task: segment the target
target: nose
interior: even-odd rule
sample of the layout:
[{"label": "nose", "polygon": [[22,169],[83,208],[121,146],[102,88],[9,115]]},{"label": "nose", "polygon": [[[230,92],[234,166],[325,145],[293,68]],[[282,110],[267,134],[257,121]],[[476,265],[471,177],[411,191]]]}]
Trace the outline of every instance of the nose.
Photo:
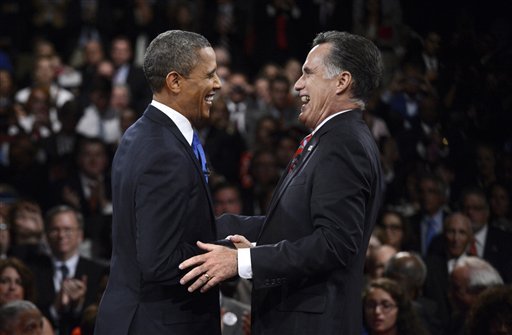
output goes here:
[{"label": "nose", "polygon": [[303,79],[303,75],[300,75],[302,76],[298,79],[294,85],[294,90],[299,91],[304,88]]},{"label": "nose", "polygon": [[214,82],[214,89],[218,90],[221,89],[222,85],[221,81],[217,73],[215,73]]}]

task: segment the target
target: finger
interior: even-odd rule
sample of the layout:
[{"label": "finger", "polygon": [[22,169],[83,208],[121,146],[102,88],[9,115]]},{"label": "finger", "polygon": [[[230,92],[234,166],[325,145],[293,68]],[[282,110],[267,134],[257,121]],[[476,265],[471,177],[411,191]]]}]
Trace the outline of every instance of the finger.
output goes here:
[{"label": "finger", "polygon": [[206,273],[206,269],[205,269],[201,266],[199,266],[192,269],[180,279],[180,284],[184,285],[195,278],[196,278]]},{"label": "finger", "polygon": [[193,284],[189,286],[187,290],[190,292],[193,292],[200,288],[204,287],[202,286],[209,284],[207,283],[215,278],[213,277],[206,278],[208,277],[205,277],[207,276],[201,275]]},{"label": "finger", "polygon": [[183,270],[190,267],[199,265],[203,263],[204,263],[204,256],[202,255],[196,255],[198,256],[194,256],[186,260],[179,264],[179,269]]},{"label": "finger", "polygon": [[221,247],[220,246],[213,244],[204,243],[200,241],[197,241],[197,246],[203,250],[210,251],[211,251],[219,247]]},{"label": "finger", "polygon": [[209,280],[201,287],[200,292],[203,293],[207,292],[209,290],[213,287],[220,283],[219,277],[215,276],[214,276]]}]

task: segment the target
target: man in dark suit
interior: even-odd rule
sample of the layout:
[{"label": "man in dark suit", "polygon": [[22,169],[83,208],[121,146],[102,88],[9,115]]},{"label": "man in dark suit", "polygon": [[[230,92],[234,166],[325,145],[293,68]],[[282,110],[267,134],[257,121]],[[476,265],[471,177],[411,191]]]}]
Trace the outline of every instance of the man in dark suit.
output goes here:
[{"label": "man in dark suit", "polygon": [[113,248],[109,281],[100,305],[96,324],[95,335],[133,334],[220,334],[219,290],[215,289],[203,295],[199,293],[191,294],[178,282],[183,273],[178,269],[179,262],[201,252],[195,244],[197,240],[214,240],[216,235],[212,204],[208,190],[204,153],[191,126],[209,117],[209,110],[216,91],[221,88],[220,80],[216,73],[215,53],[209,43],[203,36],[193,33],[175,30],[162,33],[152,41],[145,54],[144,71],[153,92],[153,100],[140,119],[125,132],[114,158],[112,172],[113,212]]},{"label": "man in dark suit", "polygon": [[461,205],[465,214],[470,218],[474,235],[473,245],[470,251],[472,255],[480,257],[487,261],[500,272],[500,274],[506,283],[512,283],[512,260],[509,258],[512,253],[512,238],[511,234],[489,224],[490,214],[489,205],[485,193],[480,188],[474,187],[465,190],[462,195]]},{"label": "man in dark suit", "polygon": [[[302,143],[300,155],[292,159],[275,192],[266,217],[245,217],[225,215],[218,222],[219,234],[241,232],[262,225],[258,233],[245,235],[258,243],[255,247],[235,250],[209,244],[197,244],[209,252],[192,258],[179,265],[183,269],[194,266],[182,279],[180,283],[189,285],[189,291],[199,290],[206,292],[223,280],[239,273],[241,277],[252,278],[252,334],[361,334],[362,320],[361,295],[365,254],[380,204],[382,184],[378,150],[370,132],[362,118],[362,109],[371,93],[379,84],[382,68],[380,53],[373,43],[360,36],[334,31],[318,34],[303,67],[303,74],[294,85],[303,103],[299,120],[313,131],[307,144]],[[235,236],[230,240],[248,246],[248,240]]]},{"label": "man in dark suit", "polygon": [[137,110],[142,110],[151,99],[151,93],[148,87],[145,79],[143,70],[132,63],[132,45],[129,39],[123,36],[118,36],[112,41],[110,54],[115,70],[112,77],[112,83],[115,85],[125,85],[129,86],[132,105],[133,108]]},{"label": "man in dark suit", "polygon": [[418,184],[418,188],[421,210],[410,219],[411,243],[410,245],[412,250],[420,254],[424,257],[427,255],[431,241],[442,232],[442,228],[444,219],[448,214],[446,205],[447,201],[446,192],[446,185],[438,176],[427,174],[420,177]]},{"label": "man in dark suit", "polygon": [[61,205],[52,208],[47,212],[46,225],[46,233],[51,252],[51,257],[44,258],[31,266],[36,279],[36,288],[38,293],[37,304],[41,310],[53,324],[60,334],[69,334],[80,322],[83,310],[92,303],[97,303],[97,299],[100,281],[107,273],[106,267],[79,255],[79,249],[83,239],[83,218],[76,210],[69,206]]}]

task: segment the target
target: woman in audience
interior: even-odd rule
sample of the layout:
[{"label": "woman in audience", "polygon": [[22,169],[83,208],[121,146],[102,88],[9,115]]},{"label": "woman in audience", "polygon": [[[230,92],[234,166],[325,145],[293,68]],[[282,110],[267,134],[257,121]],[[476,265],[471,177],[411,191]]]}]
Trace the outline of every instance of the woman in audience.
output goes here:
[{"label": "woman in audience", "polygon": [[425,335],[426,333],[413,309],[411,301],[407,297],[403,289],[395,281],[385,278],[380,278],[370,282],[363,294],[364,321],[364,325],[369,335],[407,335],[411,334],[420,335]]},{"label": "woman in audience", "polygon": [[[35,296],[34,279],[32,273],[28,267],[19,260],[15,258],[8,258],[0,260],[0,307],[12,301],[23,300],[35,301]],[[47,318],[43,317],[43,331],[42,335],[53,335],[54,331]]]}]

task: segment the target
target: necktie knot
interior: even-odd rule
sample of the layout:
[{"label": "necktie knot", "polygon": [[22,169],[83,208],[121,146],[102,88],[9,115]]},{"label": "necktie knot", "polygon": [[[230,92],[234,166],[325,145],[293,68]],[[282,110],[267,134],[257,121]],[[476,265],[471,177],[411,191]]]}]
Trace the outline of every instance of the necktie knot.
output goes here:
[{"label": "necktie knot", "polygon": [[195,131],[193,135],[192,148],[196,157],[198,160],[201,166],[206,182],[208,182],[208,178],[209,172],[207,165],[205,154],[205,153],[198,136],[196,132]]},{"label": "necktie knot", "polygon": [[68,278],[69,274],[69,268],[64,264],[63,264],[59,266],[59,271],[61,272],[62,278],[63,280],[67,278]]},{"label": "necktie knot", "polygon": [[292,159],[290,166],[289,171],[292,171],[295,167],[305,147],[310,140],[312,136],[312,134],[310,134],[303,138],[303,139],[300,143],[300,144],[293,156]]}]

